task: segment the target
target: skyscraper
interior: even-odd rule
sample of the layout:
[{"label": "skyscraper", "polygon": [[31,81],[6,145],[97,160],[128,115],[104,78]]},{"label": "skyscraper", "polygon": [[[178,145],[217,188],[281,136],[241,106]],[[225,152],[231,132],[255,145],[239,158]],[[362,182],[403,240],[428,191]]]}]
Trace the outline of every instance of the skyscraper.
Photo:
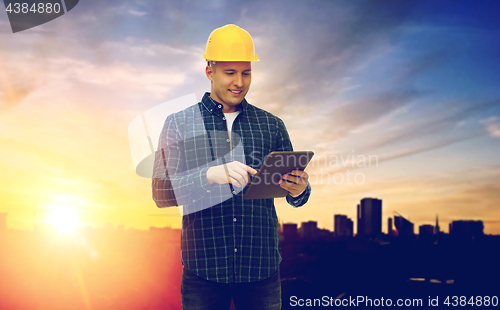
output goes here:
[{"label": "skyscraper", "polygon": [[345,215],[341,215],[337,214],[338,215],[334,215],[334,228],[335,236],[338,237],[352,237],[353,235],[353,221],[350,219]]},{"label": "skyscraper", "polygon": [[484,226],[483,221],[467,220],[460,220],[458,221],[453,221],[450,225],[450,234],[455,237],[466,238],[476,237],[484,235]]},{"label": "skyscraper", "polygon": [[306,240],[315,240],[317,237],[318,231],[317,226],[317,222],[313,221],[310,221],[306,222],[302,222],[301,225],[300,231],[303,239]]},{"label": "skyscraper", "polygon": [[382,200],[374,198],[365,198],[361,200],[361,203],[357,207],[357,235],[362,236],[366,236],[373,237],[381,235],[382,231]]},{"label": "skyscraper", "polygon": [[425,237],[432,236],[435,232],[435,227],[431,225],[427,224],[423,225],[420,225],[419,228],[419,236],[421,237]]},{"label": "skyscraper", "polygon": [[413,236],[414,234],[414,224],[399,214],[394,216],[394,223],[396,228],[398,232],[398,236]]}]

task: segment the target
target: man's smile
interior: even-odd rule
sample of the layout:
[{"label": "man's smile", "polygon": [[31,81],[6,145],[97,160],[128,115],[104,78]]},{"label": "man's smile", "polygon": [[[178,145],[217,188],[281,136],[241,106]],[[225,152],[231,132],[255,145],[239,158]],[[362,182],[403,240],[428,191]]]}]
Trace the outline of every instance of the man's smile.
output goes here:
[{"label": "man's smile", "polygon": [[240,90],[233,90],[229,89],[230,92],[236,95],[240,95],[242,91]]}]

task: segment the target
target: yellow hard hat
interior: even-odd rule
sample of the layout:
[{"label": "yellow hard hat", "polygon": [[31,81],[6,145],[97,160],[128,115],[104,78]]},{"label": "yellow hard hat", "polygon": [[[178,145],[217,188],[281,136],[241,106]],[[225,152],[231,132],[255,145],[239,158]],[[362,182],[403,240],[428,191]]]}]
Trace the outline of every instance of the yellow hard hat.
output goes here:
[{"label": "yellow hard hat", "polygon": [[247,62],[252,61],[260,61],[255,53],[254,46],[252,38],[247,31],[233,24],[228,24],[228,25],[215,29],[210,35],[207,42],[205,55],[203,55],[204,59],[212,61],[243,61]]}]

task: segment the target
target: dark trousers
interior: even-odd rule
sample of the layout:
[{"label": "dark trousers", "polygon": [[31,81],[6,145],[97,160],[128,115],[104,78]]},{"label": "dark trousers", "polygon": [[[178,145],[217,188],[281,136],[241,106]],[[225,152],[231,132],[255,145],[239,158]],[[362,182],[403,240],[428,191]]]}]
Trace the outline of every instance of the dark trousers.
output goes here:
[{"label": "dark trousers", "polygon": [[277,310],[281,309],[281,285],[279,273],[279,269],[270,277],[261,281],[244,283],[219,283],[207,280],[199,277],[187,268],[183,268],[182,280],[181,284],[182,306],[184,310],[217,310],[230,309],[232,299],[237,310],[242,310],[249,309],[253,310],[257,309],[262,310]]}]

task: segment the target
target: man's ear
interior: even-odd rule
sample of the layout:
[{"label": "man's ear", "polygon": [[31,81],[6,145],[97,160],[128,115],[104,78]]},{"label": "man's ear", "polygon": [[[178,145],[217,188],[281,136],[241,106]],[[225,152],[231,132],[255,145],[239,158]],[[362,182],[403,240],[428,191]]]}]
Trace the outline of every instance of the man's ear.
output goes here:
[{"label": "man's ear", "polygon": [[206,75],[209,80],[213,81],[213,68],[207,65],[206,68]]}]

